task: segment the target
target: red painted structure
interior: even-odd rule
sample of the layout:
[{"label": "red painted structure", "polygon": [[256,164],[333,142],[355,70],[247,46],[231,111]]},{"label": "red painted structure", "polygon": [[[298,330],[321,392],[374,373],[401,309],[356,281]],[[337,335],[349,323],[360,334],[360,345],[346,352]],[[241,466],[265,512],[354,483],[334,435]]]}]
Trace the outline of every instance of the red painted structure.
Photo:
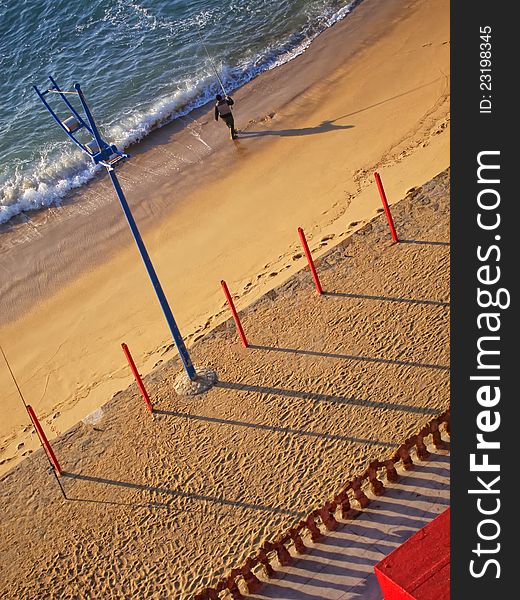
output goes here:
[{"label": "red painted structure", "polygon": [[298,231],[301,243],[303,248],[314,280],[317,292],[320,296],[323,292],[315,267],[314,263],[303,229],[299,226]]},{"label": "red painted structure", "polygon": [[235,322],[241,340],[244,347],[248,348],[248,343],[237,312],[234,305],[232,298],[227,285],[225,281],[221,279],[221,285],[228,304]]},{"label": "red painted structure", "polygon": [[62,475],[62,471],[58,461],[36,415],[34,411],[30,405],[26,405],[27,411],[36,430],[42,444],[46,452],[49,459],[58,475]]},{"label": "red painted structure", "polygon": [[153,415],[153,407],[146,389],[143,383],[134,361],[130,353],[128,346],[124,342],[121,345],[128,362],[133,374],[142,396],[150,413]]},{"label": "red painted structure", "polygon": [[375,572],[384,596],[384,600],[450,600],[450,509],[448,508],[381,561],[374,568]]},{"label": "red painted structure", "polygon": [[374,175],[380,195],[385,213],[390,229],[393,241],[397,243],[399,240],[395,228],[392,217],[387,200],[386,195],[379,174],[376,172]]}]

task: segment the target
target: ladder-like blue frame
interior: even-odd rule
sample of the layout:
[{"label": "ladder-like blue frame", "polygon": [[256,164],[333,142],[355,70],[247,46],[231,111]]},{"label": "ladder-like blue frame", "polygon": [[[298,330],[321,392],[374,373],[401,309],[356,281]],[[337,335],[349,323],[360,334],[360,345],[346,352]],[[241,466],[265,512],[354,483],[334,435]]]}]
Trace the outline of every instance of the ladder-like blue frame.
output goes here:
[{"label": "ladder-like blue frame", "polygon": [[[82,91],[78,82],[74,86],[75,92],[62,91],[53,78],[49,76],[52,87],[42,92],[37,87],[33,86],[40,99],[51,115],[71,140],[90,157],[94,164],[100,164],[106,168],[116,192],[123,211],[164,314],[185,370],[191,381],[196,378],[195,370],[165,295],[140,234],[124,194],[115,173],[114,165],[122,160],[129,158],[127,154],[119,151],[115,145],[110,145],[102,139]],[[48,103],[45,97],[49,93],[57,93],[64,102],[76,120],[78,125],[72,129],[67,128]],[[91,152],[88,147],[73,135],[84,128],[90,134],[97,145],[97,151]],[[78,96],[85,113],[86,119],[82,117],[65,95],[71,93]]]}]

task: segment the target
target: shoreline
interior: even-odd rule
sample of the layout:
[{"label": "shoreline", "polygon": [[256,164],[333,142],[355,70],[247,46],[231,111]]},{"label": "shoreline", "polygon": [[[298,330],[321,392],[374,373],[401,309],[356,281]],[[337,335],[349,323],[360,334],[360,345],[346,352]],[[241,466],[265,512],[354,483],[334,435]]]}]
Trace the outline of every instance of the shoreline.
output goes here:
[{"label": "shoreline", "polygon": [[[139,223],[160,278],[188,347],[227,316],[217,282],[225,278],[241,310],[301,268],[296,228],[303,225],[315,257],[326,251],[328,244],[359,229],[381,210],[371,177],[374,168],[380,172],[391,204],[404,196],[408,190],[428,180],[449,165],[449,100],[445,70],[449,65],[447,13],[440,28],[431,30],[424,18],[447,10],[448,2],[400,2],[389,7],[379,0],[366,0],[345,19],[321,34],[304,54],[283,66],[263,74],[236,93],[238,128],[249,132],[236,146],[229,143],[224,126],[212,123],[212,113],[202,109],[183,129],[180,123],[160,128],[135,148],[129,163],[120,170],[120,178]],[[86,200],[57,210],[46,225],[46,235],[36,233],[28,242],[1,249],[10,266],[29,278],[15,280],[11,293],[1,290],[9,311],[22,311],[24,297],[35,306],[18,319],[0,327],[4,348],[25,393],[55,437],[89,414],[131,381],[119,344],[127,342],[143,375],[176,354],[116,203],[105,204],[111,187],[105,179],[80,192]],[[23,412],[3,369],[0,379],[11,414],[0,434],[2,445],[1,460],[9,456],[8,469],[31,447]],[[341,40],[347,29],[352,47],[344,48]],[[395,54],[391,65],[384,61],[390,46]],[[291,73],[291,87],[280,85]],[[178,167],[187,161],[193,163],[183,172]],[[403,72],[401,65],[404,60],[411,72]]]},{"label": "shoreline", "polygon": [[[8,265],[4,270],[6,277],[0,283],[0,295],[3,299],[0,327],[17,320],[37,302],[43,301],[80,274],[106,262],[105,253],[114,254],[121,247],[130,247],[132,243],[115,194],[104,172],[99,172],[88,183],[70,191],[60,205],[37,212],[24,213],[0,226],[0,251]],[[218,156],[231,148],[223,123],[213,123],[213,102],[209,102],[186,115],[150,132],[145,138],[127,148],[131,158],[117,169],[126,196],[143,233],[155,227],[157,217],[167,216],[199,187],[211,184],[218,180],[230,153]],[[250,137],[248,130],[259,124],[269,125],[274,117],[288,106],[291,113],[300,95],[333,75],[341,65],[387,32],[387,24],[395,18],[396,8],[384,6],[383,0],[365,0],[343,19],[322,32],[303,54],[276,68],[262,73],[234,92],[239,129],[246,132],[241,141]],[[240,163],[247,153],[254,153],[272,141],[264,131],[253,140],[257,148],[236,146],[231,152],[231,160]],[[157,197],[149,198],[149,185],[154,177],[160,177],[162,185],[173,202]],[[366,3],[368,12],[385,11],[377,16],[378,27],[363,27],[365,19],[371,19],[373,14],[355,15]],[[344,34],[349,36],[349,48],[342,48],[340,52],[332,51],[331,46],[337,49]],[[39,265],[28,264],[33,255],[42,256],[41,262],[45,264],[45,276]],[[77,251],[61,247],[58,237],[79,246]],[[53,264],[50,257],[59,249],[65,264]],[[164,180],[170,176],[176,177],[175,184],[168,185]],[[15,259],[25,267],[18,271],[14,266]],[[96,251],[95,245],[102,246],[103,251]],[[97,225],[100,220],[103,224],[102,232]],[[89,225],[90,219],[96,219],[96,223]],[[143,197],[150,201],[148,208]]]},{"label": "shoreline", "polygon": [[[285,39],[281,38],[275,43],[270,42],[264,49],[259,48],[245,60],[234,60],[235,64],[223,64],[221,74],[216,76],[213,65],[200,75],[200,80],[183,81],[185,92],[178,87],[165,96],[156,96],[152,106],[146,107],[147,101],[130,91],[125,97],[141,108],[138,118],[127,118],[126,126],[113,140],[108,132],[105,140],[114,142],[122,152],[144,141],[151,133],[184,117],[191,121],[193,113],[200,108],[206,110],[212,107],[215,94],[225,87],[231,93],[247,85],[261,74],[270,71],[290,62],[305,52],[316,38],[328,29],[348,16],[364,0],[344,0],[343,5],[334,9],[330,6],[322,7],[322,11],[314,15],[314,19],[300,23],[292,33],[287,30]],[[0,229],[12,219],[15,224],[27,222],[30,216],[39,210],[62,204],[71,191],[82,188],[97,175],[93,172],[83,171],[61,177],[37,179],[48,186],[44,193],[36,183],[29,188],[27,181],[16,197],[12,189],[7,189],[4,199],[10,202],[0,204]],[[190,36],[182,40],[182,48],[189,47],[192,53],[205,47],[200,34],[198,43],[194,41],[196,29],[189,27],[183,32]],[[170,80],[172,73],[176,82],[184,79],[175,64],[163,66],[161,75]],[[141,88],[152,88],[157,84],[152,75]],[[16,182],[7,174],[6,188],[16,187]],[[83,156],[75,165],[81,170],[81,164],[90,166],[90,161],[85,161]],[[149,40],[162,41],[161,36],[153,39],[157,31],[151,29]],[[158,28],[164,28],[165,22],[160,16],[157,20]],[[204,57],[198,63],[204,62],[206,58],[211,61],[211,55],[204,50]],[[30,190],[31,201],[23,195],[23,189]],[[126,114],[130,107],[126,106],[121,109]],[[94,102],[97,107],[99,97],[95,97]],[[42,119],[42,124],[50,124],[46,119]],[[73,179],[80,179],[84,182],[80,184]],[[22,169],[26,175],[31,175],[27,170]],[[33,194],[40,198],[42,202],[37,201]],[[51,201],[49,196],[56,200]]]}]

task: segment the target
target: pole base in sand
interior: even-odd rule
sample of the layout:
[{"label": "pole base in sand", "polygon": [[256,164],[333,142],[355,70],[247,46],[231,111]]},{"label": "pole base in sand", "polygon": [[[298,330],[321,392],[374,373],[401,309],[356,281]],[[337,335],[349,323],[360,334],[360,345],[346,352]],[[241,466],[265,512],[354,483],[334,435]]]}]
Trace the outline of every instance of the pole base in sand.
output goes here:
[{"label": "pole base in sand", "polygon": [[178,395],[187,396],[194,396],[203,393],[212,387],[218,379],[216,372],[208,368],[200,367],[195,367],[196,375],[195,380],[190,380],[187,374],[183,371],[177,375],[174,381],[174,390]]}]

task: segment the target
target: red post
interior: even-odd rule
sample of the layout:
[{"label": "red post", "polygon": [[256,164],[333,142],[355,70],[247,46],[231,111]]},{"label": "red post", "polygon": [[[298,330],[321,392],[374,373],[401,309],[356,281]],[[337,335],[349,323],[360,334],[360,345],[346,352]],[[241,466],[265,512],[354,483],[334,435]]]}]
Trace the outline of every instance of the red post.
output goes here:
[{"label": "red post", "polygon": [[309,265],[316,287],[318,293],[320,296],[323,292],[313,261],[305,236],[303,229],[300,226],[298,229],[299,236],[305,253],[308,261]]},{"label": "red post", "polygon": [[379,191],[387,219],[391,232],[392,238],[394,242],[399,242],[392,218],[386,197],[386,196],[379,174],[375,171],[374,175]]},{"label": "red post", "polygon": [[26,405],[26,409],[37,432],[41,442],[48,456],[58,475],[62,475],[62,471],[59,463],[45,434],[38,420],[34,411],[30,405]]},{"label": "red post", "polygon": [[244,347],[248,348],[248,343],[240,321],[238,314],[236,310],[231,296],[226,283],[224,280],[221,280],[221,285],[225,295],[227,301],[233,316],[237,329]]},{"label": "red post", "polygon": [[129,364],[137,384],[141,392],[143,398],[145,402],[150,413],[153,414],[153,407],[147,392],[145,388],[140,375],[138,371],[128,348],[126,344],[122,343],[121,345]]}]

